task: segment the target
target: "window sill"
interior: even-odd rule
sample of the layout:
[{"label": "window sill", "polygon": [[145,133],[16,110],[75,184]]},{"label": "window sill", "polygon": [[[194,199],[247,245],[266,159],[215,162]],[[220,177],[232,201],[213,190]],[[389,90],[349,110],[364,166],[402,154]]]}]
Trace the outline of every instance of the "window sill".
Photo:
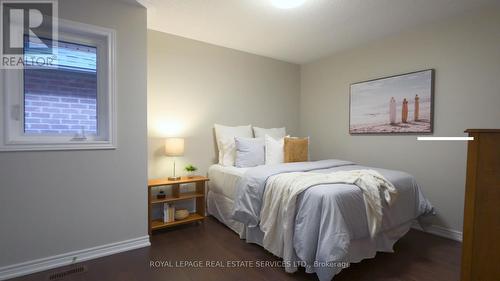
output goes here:
[{"label": "window sill", "polygon": [[77,150],[112,150],[117,149],[117,145],[106,141],[88,141],[83,143],[82,142],[68,143],[63,144],[59,143],[35,144],[32,143],[28,144],[18,144],[20,143],[12,144],[5,144],[0,146],[0,152],[19,151],[54,151]]}]

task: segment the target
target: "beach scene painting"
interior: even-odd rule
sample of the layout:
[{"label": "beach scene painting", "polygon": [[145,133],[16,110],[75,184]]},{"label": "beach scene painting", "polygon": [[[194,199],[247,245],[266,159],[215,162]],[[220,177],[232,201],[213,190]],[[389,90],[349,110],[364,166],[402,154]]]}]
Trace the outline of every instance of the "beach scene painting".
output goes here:
[{"label": "beach scene painting", "polygon": [[350,134],[416,133],[432,133],[433,100],[434,70],[431,69],[417,72],[351,84],[350,91]]}]

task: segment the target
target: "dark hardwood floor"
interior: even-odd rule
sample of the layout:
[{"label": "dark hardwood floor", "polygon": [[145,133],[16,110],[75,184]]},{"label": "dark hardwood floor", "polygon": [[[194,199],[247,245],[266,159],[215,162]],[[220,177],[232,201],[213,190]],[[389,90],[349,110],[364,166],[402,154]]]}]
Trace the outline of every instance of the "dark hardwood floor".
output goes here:
[{"label": "dark hardwood floor", "polygon": [[[86,272],[68,276],[59,280],[70,281],[94,280],[98,281],[113,280],[172,280],[176,281],[201,280],[207,281],[240,280],[317,280],[316,275],[306,273],[302,270],[293,274],[286,274],[282,268],[262,267],[258,268],[254,267],[224,268],[217,267],[209,268],[165,267],[155,268],[150,266],[151,261],[171,262],[171,266],[182,261],[194,262],[211,260],[216,261],[280,261],[259,246],[245,243],[237,235],[215,219],[210,217],[204,223],[181,226],[173,229],[156,232],[152,237],[152,247],[145,248],[79,263],[87,268]],[[373,280],[418,280],[422,281],[433,280],[459,280],[461,243],[413,230],[395,244],[395,253],[378,253],[376,257],[350,266],[334,278],[335,281]],[[14,280],[47,280],[50,274],[74,267],[68,266],[13,279]]]}]

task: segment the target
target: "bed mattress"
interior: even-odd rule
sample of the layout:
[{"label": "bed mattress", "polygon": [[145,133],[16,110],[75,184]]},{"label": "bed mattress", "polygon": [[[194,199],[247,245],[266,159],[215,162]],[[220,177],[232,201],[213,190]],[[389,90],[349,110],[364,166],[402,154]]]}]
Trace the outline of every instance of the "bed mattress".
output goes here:
[{"label": "bed mattress", "polygon": [[234,206],[234,202],[237,191],[236,187],[237,183],[244,175],[248,168],[239,168],[231,166],[227,167],[217,164],[210,167],[208,171],[208,176],[211,180],[208,182],[207,205],[207,212],[216,218],[238,234],[242,239],[244,236],[244,224],[236,221],[231,218]]},{"label": "bed mattress", "polygon": [[220,165],[213,165],[209,168],[208,175],[210,179],[209,186],[209,190],[224,196],[234,201],[236,194],[236,185],[237,181],[241,178],[248,169],[249,168],[239,168],[231,166],[227,167]]}]

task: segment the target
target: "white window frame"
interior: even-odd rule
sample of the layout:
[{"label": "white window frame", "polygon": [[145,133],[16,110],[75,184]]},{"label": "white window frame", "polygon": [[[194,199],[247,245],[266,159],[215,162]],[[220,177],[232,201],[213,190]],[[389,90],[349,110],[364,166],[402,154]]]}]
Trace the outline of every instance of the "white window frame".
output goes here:
[{"label": "white window frame", "polygon": [[98,133],[94,135],[87,135],[85,139],[67,135],[54,135],[24,134],[24,95],[23,70],[1,70],[0,81],[2,96],[0,100],[0,109],[4,113],[0,115],[0,151],[29,151],[50,150],[117,149],[116,78],[116,32],[111,29],[60,19],[58,40],[73,43],[97,46],[97,110]]}]

